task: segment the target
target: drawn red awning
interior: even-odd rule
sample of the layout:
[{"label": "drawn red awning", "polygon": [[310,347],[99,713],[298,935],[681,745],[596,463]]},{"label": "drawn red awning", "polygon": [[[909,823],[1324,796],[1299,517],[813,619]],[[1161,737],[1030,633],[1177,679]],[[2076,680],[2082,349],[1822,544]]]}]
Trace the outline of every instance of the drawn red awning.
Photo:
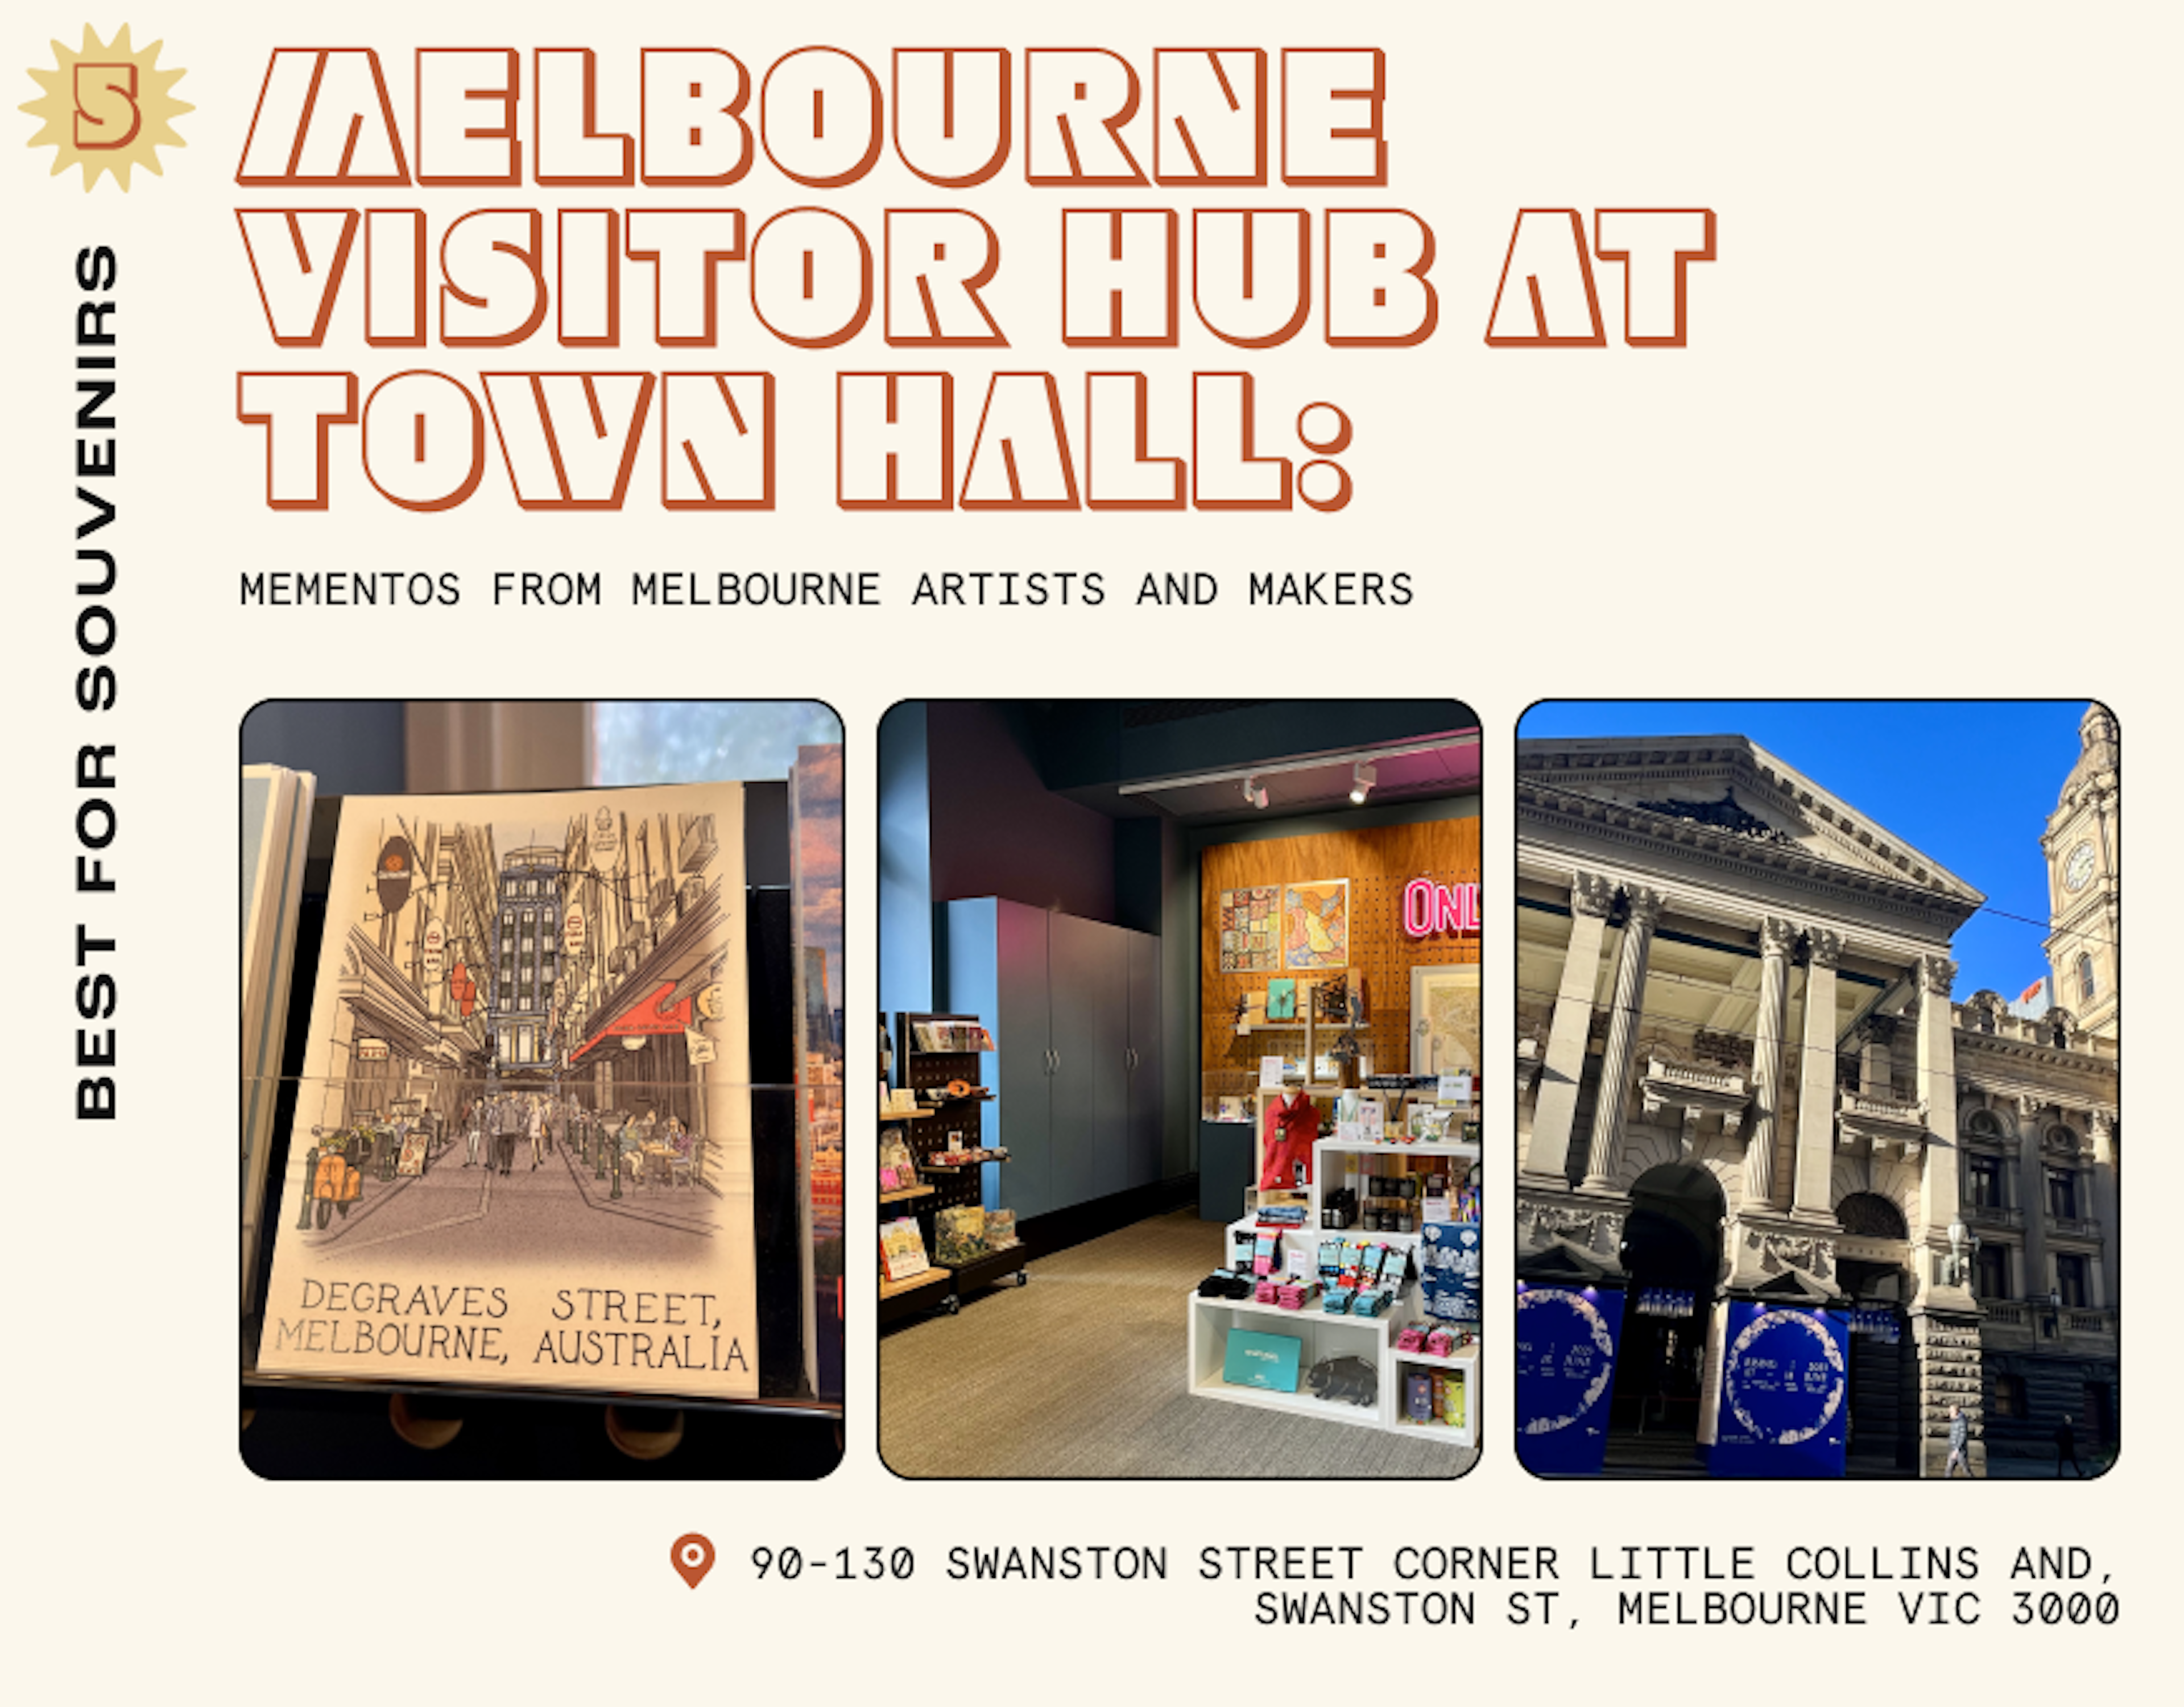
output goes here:
[{"label": "drawn red awning", "polygon": [[661,983],[651,996],[639,1002],[588,1040],[569,1057],[571,1066],[595,1046],[610,1038],[671,1035],[686,1031],[692,1024],[692,998],[671,1001],[676,986],[671,981]]}]

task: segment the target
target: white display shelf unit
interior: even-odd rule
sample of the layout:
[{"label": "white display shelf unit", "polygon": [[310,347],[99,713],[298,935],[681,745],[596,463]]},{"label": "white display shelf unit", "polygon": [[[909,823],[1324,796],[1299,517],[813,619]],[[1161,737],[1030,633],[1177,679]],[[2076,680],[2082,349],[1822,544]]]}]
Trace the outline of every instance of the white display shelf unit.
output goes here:
[{"label": "white display shelf unit", "polygon": [[[1420,1288],[1415,1281],[1405,1286],[1386,1314],[1364,1318],[1325,1313],[1318,1298],[1296,1311],[1257,1302],[1188,1295],[1188,1386],[1191,1395],[1470,1448],[1477,1445],[1479,1345],[1475,1342],[1446,1357],[1395,1349],[1403,1327],[1424,1320]],[[1319,1399],[1304,1387],[1290,1394],[1227,1382],[1223,1376],[1228,1333],[1235,1328],[1286,1334],[1300,1340],[1300,1375],[1326,1357],[1355,1355],[1373,1363],[1378,1381],[1375,1403],[1369,1406]],[[1316,1144],[1307,1225],[1285,1231],[1285,1237],[1365,1239],[1414,1247],[1424,1235],[1320,1229],[1321,1189],[1329,1154],[1402,1155],[1477,1161],[1479,1146],[1451,1141],[1368,1143],[1324,1138]],[[1404,1375],[1410,1370],[1460,1372],[1465,1389],[1462,1426],[1409,1421],[1404,1403]],[[1257,1226],[1256,1216],[1245,1216],[1224,1229],[1224,1251],[1234,1250],[1235,1232]]]}]

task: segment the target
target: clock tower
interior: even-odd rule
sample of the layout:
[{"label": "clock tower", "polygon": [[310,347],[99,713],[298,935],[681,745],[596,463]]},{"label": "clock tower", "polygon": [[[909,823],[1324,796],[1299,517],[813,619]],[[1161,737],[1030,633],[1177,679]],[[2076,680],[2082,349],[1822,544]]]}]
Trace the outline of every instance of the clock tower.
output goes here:
[{"label": "clock tower", "polygon": [[2118,722],[2106,707],[2096,703],[2088,706],[2081,724],[2081,751],[2060,793],[2042,840],[2050,871],[2051,930],[2045,945],[2055,1004],[2068,1010],[2087,1031],[2114,1039],[2119,1028],[2120,918],[2120,753]]}]

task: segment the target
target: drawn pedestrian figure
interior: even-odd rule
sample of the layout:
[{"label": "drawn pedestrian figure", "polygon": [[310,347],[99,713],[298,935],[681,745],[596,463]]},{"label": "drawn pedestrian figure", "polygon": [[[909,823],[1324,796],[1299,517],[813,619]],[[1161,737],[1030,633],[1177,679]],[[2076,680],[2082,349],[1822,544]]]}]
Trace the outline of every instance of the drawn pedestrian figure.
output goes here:
[{"label": "drawn pedestrian figure", "polygon": [[486,1118],[486,1105],[483,1098],[475,1098],[470,1104],[465,1124],[467,1160],[461,1165],[467,1168],[477,1165]]},{"label": "drawn pedestrian figure", "polygon": [[536,1170],[543,1158],[546,1125],[543,1100],[535,1095],[527,1100],[526,1128],[532,1158],[532,1171]]},{"label": "drawn pedestrian figure", "polygon": [[504,1093],[497,1100],[493,1119],[493,1163],[504,1177],[512,1171],[520,1115],[513,1093]]}]

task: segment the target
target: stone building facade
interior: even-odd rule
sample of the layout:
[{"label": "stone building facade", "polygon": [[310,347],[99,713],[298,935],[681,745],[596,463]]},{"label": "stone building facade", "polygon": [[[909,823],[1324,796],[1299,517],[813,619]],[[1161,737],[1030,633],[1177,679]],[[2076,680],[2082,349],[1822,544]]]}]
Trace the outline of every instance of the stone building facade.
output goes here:
[{"label": "stone building facade", "polygon": [[[1627,1299],[1609,1432],[1609,1464],[1667,1470],[1702,1461],[1714,1435],[1724,1303],[1737,1298],[1850,1312],[1847,1456],[1852,1474],[1940,1475],[1953,1406],[1973,1418],[1972,1468],[1983,1474],[1988,1449],[2045,1449],[2065,1410],[2087,1444],[2114,1426],[2116,1065],[2112,996],[2103,1036],[2062,1008],[2025,1020],[1988,990],[1957,1001],[1950,940],[1985,898],[1962,879],[1750,741],[1734,737],[1518,743],[1518,1071],[1519,1279],[1624,1288]],[[2114,798],[2075,773],[2048,837],[2051,861],[2073,858],[2092,812],[2113,832]],[[2114,781],[2113,721],[2087,716],[2088,763]],[[2095,975],[2114,977],[2112,931]]]}]

